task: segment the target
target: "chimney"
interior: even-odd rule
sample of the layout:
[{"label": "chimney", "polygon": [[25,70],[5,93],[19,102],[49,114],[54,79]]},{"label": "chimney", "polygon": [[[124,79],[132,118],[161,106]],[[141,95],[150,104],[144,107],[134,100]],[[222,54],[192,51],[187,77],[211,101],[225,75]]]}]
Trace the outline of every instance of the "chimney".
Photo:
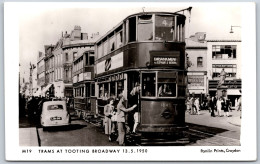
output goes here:
[{"label": "chimney", "polygon": [[63,30],[62,32],[62,38],[63,36]]}]

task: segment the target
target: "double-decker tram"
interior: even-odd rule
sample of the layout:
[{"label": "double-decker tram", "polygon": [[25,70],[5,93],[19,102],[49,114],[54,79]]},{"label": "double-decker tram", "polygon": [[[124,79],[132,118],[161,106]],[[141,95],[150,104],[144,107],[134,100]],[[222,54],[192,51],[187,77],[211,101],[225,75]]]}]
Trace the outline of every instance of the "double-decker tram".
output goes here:
[{"label": "double-decker tram", "polygon": [[140,90],[138,98],[138,115],[139,123],[136,129],[137,137],[139,137],[141,144],[145,145],[154,142],[174,143],[179,135],[187,128],[185,125],[185,100],[187,80],[186,76],[185,53],[185,16],[181,14],[164,12],[145,12],[130,15],[97,41],[95,47],[95,70],[96,92],[97,101],[96,110],[98,114],[102,115],[106,101],[110,97],[117,97],[122,92],[126,99],[126,108],[133,105],[130,92],[136,85],[140,84]]}]

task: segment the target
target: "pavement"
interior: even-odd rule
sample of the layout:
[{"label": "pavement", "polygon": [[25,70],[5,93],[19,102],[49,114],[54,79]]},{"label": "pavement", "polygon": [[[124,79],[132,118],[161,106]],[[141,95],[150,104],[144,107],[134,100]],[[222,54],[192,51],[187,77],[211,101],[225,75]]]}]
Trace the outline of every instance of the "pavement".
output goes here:
[{"label": "pavement", "polygon": [[222,110],[222,117],[218,117],[217,114],[217,112],[215,112],[216,117],[211,117],[211,112],[210,114],[208,110],[201,110],[199,115],[192,115],[187,112],[186,111],[185,117],[185,121],[188,123],[203,125],[211,127],[224,128],[228,130],[232,130],[232,126],[242,127],[241,126],[240,111],[234,110],[231,111],[233,112],[229,112],[230,117],[224,116],[224,112]]},{"label": "pavement", "polygon": [[20,146],[39,146],[37,134],[37,131],[36,127],[31,127],[27,128],[19,128],[19,142]]}]

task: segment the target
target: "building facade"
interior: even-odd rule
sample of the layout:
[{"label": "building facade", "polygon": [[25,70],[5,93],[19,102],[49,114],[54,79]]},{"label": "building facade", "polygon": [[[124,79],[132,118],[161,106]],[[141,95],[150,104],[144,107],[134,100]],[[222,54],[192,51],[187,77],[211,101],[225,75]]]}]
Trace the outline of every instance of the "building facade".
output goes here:
[{"label": "building facade", "polygon": [[208,81],[207,76],[207,43],[205,39],[206,39],[206,33],[202,32],[197,32],[199,33],[194,33],[196,34],[189,37],[191,38],[186,39],[186,52],[187,58],[190,62],[188,69],[187,77],[188,79],[188,88],[189,94],[194,94],[198,97],[203,97],[208,93],[208,89],[207,85]]},{"label": "building facade", "polygon": [[208,58],[207,63],[207,75],[209,82],[208,89],[209,87],[209,94],[214,95],[216,95],[215,94],[217,90],[217,85],[220,78],[220,73],[223,69],[226,73],[226,77],[225,81],[223,85],[228,87],[227,88],[227,97],[231,100],[233,107],[235,103],[235,99],[239,98],[241,94],[240,91],[242,86],[241,73],[241,59],[242,61],[241,54],[241,40],[234,40],[224,39],[222,40],[207,40],[207,54]]},{"label": "building facade", "polygon": [[41,52],[39,52],[37,59],[37,86],[39,86],[39,89],[42,90],[45,86],[45,54]]}]

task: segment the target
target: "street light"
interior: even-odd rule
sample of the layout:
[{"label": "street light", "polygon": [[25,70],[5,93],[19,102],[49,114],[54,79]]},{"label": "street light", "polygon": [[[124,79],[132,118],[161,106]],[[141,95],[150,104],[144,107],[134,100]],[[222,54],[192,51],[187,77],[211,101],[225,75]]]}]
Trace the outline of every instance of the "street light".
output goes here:
[{"label": "street light", "polygon": [[234,33],[232,28],[235,27],[240,27],[241,29],[241,26],[232,26],[231,24],[231,29],[230,33]]}]

